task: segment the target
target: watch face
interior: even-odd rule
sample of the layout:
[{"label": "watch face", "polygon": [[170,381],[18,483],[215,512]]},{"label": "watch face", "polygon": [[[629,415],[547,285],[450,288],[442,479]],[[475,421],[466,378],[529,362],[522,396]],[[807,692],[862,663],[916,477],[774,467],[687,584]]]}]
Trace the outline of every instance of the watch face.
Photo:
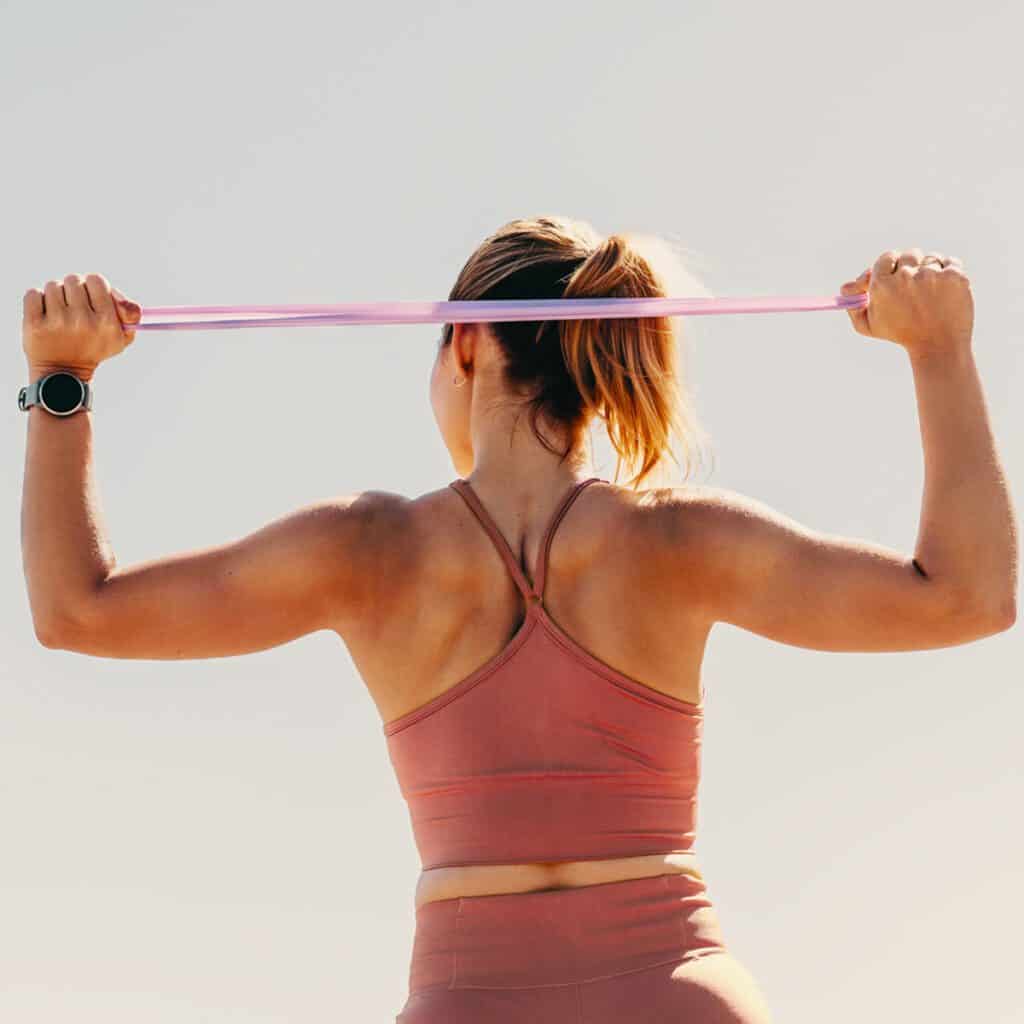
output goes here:
[{"label": "watch face", "polygon": [[79,380],[70,373],[58,372],[47,377],[42,383],[40,389],[40,397],[43,404],[51,411],[58,414],[70,412],[78,407],[84,398],[84,389]]}]

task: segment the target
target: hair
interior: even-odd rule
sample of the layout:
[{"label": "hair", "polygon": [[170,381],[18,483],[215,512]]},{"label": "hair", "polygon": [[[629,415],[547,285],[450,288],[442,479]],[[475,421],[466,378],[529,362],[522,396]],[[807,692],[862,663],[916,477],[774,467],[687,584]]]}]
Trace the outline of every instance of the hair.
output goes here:
[{"label": "hair", "polygon": [[[651,475],[663,475],[667,455],[687,477],[707,435],[696,420],[691,397],[680,374],[674,317],[644,317],[566,320],[497,322],[488,324],[504,356],[504,383],[512,393],[528,398],[530,426],[541,445],[564,459],[594,416],[602,420],[617,456],[615,480],[624,462],[633,474],[629,483],[635,488]],[[463,265],[448,300],[667,297],[667,283],[689,276],[675,251],[660,237],[613,234],[604,239],[585,221],[553,215],[511,220],[485,239]],[[540,416],[568,430],[569,440],[561,454],[537,430]],[[672,447],[676,437],[685,451],[684,470]],[[441,347],[452,343],[452,324],[444,324]]]}]

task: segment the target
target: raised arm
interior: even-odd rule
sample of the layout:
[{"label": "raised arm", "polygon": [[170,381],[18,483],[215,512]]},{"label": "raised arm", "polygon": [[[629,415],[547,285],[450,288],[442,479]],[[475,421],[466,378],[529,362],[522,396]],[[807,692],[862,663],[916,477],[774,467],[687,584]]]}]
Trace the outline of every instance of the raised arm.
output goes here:
[{"label": "raised arm", "polygon": [[675,573],[686,580],[687,598],[701,605],[710,621],[725,621],[790,645],[833,651],[892,651],[935,648],[964,643],[1007,629],[1015,620],[1019,552],[1015,516],[1006,478],[1000,464],[971,347],[973,315],[969,285],[956,261],[911,251],[883,253],[870,271],[842,287],[845,294],[871,289],[868,310],[851,313],[856,331],[864,336],[897,341],[906,348],[912,365],[924,453],[925,483],[917,542],[913,557],[869,541],[830,535],[809,528],[759,502],[723,488],[675,488],[659,513]]},{"label": "raised arm", "polygon": [[[61,418],[33,405],[28,411],[28,434],[21,522],[24,569],[35,632],[43,645],[106,657],[146,659],[208,658],[241,654],[276,646],[318,629],[333,628],[342,635],[347,618],[373,609],[372,556],[381,534],[400,538],[405,498],[376,491],[314,502],[228,543],[119,568],[103,527],[92,464],[92,413],[82,410]],[[122,350],[132,338],[118,323],[109,288],[99,275],[71,276],[25,295],[25,347],[31,381],[56,369],[67,369],[90,380],[99,361]]]}]

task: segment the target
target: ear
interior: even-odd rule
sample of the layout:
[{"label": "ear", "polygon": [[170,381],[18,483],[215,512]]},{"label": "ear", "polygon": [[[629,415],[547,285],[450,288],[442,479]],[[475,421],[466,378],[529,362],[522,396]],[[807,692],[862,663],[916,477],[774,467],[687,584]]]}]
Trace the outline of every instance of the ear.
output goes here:
[{"label": "ear", "polygon": [[478,324],[470,323],[454,323],[452,327],[451,356],[454,368],[465,375],[471,369],[474,364],[477,343],[479,338]]}]

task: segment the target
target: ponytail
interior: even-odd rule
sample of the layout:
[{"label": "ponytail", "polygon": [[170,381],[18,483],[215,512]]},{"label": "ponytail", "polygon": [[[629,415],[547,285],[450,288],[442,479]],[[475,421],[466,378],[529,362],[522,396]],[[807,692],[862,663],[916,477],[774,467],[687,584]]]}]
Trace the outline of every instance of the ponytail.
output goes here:
[{"label": "ponytail", "polygon": [[[531,428],[544,447],[554,452],[536,427],[541,413],[574,433],[596,416],[603,420],[617,457],[616,480],[623,462],[634,472],[629,481],[634,488],[664,467],[666,455],[682,469],[671,444],[678,437],[685,449],[685,480],[705,435],[698,425],[681,381],[677,351],[679,343],[671,317],[644,317],[490,323],[506,358],[506,384],[529,395]],[[463,268],[449,299],[639,298],[667,296],[665,276],[680,268],[661,239],[614,234],[602,240],[588,224],[558,216],[512,221],[483,242]],[[451,339],[450,325],[445,328],[445,344]],[[571,439],[562,457],[572,449]]]}]

